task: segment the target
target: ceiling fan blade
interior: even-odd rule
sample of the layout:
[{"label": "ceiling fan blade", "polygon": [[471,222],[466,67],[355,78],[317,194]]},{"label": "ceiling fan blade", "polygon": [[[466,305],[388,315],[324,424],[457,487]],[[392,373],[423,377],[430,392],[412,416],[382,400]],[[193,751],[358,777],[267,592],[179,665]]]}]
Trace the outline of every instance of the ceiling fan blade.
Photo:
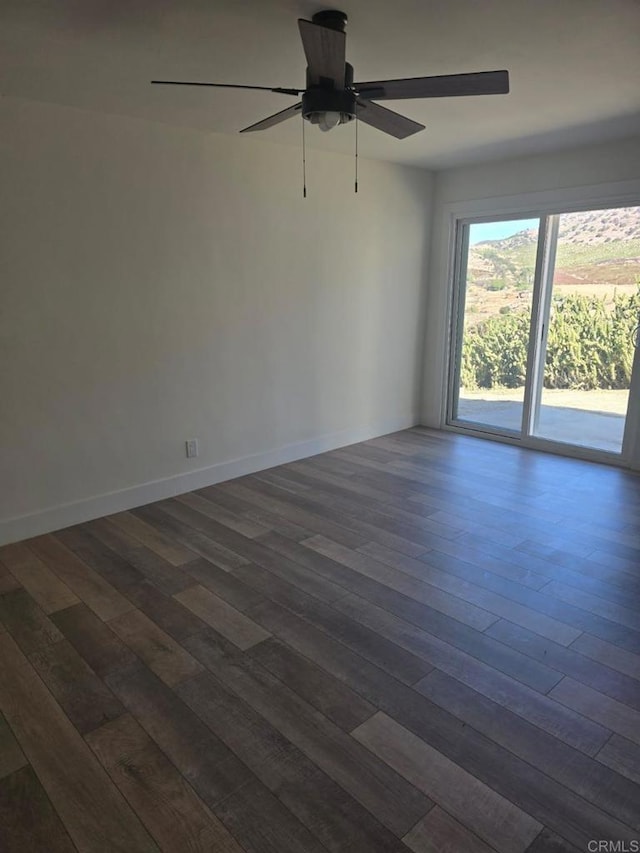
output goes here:
[{"label": "ceiling fan blade", "polygon": [[152,80],[151,84],[164,85],[193,86],[238,89],[259,90],[292,95],[296,96],[305,90],[289,88],[242,85],[238,84],[225,84],[202,82],[179,81],[157,80]]},{"label": "ceiling fan blade", "polygon": [[286,109],[272,115],[256,123],[244,128],[239,132],[243,133],[267,129],[291,118],[301,111],[302,103],[298,103]]},{"label": "ceiling fan blade", "polygon": [[308,67],[310,85],[318,85],[324,80],[330,81],[335,89],[343,89],[345,84],[346,36],[344,32],[328,28],[304,19],[299,19],[298,23]]},{"label": "ceiling fan blade", "polygon": [[425,126],[377,104],[363,99],[357,99],[358,107],[357,118],[365,123],[399,139],[402,139],[425,129]]},{"label": "ceiling fan blade", "polygon": [[357,83],[352,87],[363,97],[379,100],[392,99],[412,99],[480,95],[505,94],[509,92],[509,76],[506,70],[471,73]]}]

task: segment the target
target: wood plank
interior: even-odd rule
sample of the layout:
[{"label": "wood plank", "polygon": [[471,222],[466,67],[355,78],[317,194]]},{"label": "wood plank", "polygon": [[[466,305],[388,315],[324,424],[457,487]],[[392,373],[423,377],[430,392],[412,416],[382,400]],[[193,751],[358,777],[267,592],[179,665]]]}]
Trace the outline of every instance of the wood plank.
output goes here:
[{"label": "wood plank", "polygon": [[582,853],[579,849],[556,834],[545,828],[530,847],[528,848],[527,853]]},{"label": "wood plank", "polygon": [[[447,575],[436,570],[429,574],[433,581],[462,597],[467,601],[485,609],[497,617],[505,618],[525,628],[563,645],[568,645],[580,635],[580,629],[520,602],[514,598]],[[518,597],[522,599],[539,601],[536,591],[528,591],[523,588]],[[431,554],[423,556],[424,563],[429,565]],[[513,590],[513,586],[508,589]]]},{"label": "wood plank", "polygon": [[62,636],[52,621],[41,609],[25,589],[19,588],[0,596],[0,619],[23,651],[27,654],[45,646],[60,641]]},{"label": "wood plank", "polygon": [[353,736],[431,798],[461,823],[501,853],[514,853],[525,850],[542,829],[541,824],[382,712],[378,713],[353,731]]},{"label": "wood plank", "polygon": [[246,537],[252,538],[269,532],[269,527],[247,518],[233,513],[215,503],[196,493],[187,493],[176,497],[177,501],[206,516],[215,520]]},{"label": "wood plank", "polygon": [[[394,533],[361,520],[325,504],[298,496],[290,512],[295,514],[287,515],[294,520],[299,519],[301,523],[310,528],[315,532],[321,533],[334,541],[343,543],[350,547],[356,548],[372,540],[414,556],[421,554],[426,549],[423,544],[411,542]],[[282,490],[282,497],[278,499],[272,495],[262,494],[232,482],[225,484],[225,489],[231,494],[263,508],[286,511],[286,506],[292,506],[285,501],[286,493]],[[352,535],[345,538],[336,527],[346,528]],[[316,518],[330,524],[319,524]],[[304,511],[304,515],[300,516],[300,509]]]},{"label": "wood plank", "polygon": [[638,681],[599,663],[575,651],[573,647],[566,648],[525,630],[504,620],[500,620],[488,629],[487,634],[541,662],[545,662],[548,666],[602,692],[611,697],[640,710],[640,685]]},{"label": "wood plank", "polygon": [[489,846],[437,805],[403,838],[404,843],[415,853],[494,853],[494,848]]},{"label": "wood plank", "polygon": [[355,502],[360,511],[367,510],[367,517],[381,524],[383,529],[387,524],[392,531],[394,526],[407,540],[428,541],[428,548],[443,539],[454,538],[462,532],[462,527],[434,519],[433,512],[417,504],[406,501],[402,492],[400,497],[395,493],[376,491],[362,485],[355,477],[348,480],[346,489],[344,479],[315,470],[304,462],[298,462],[294,473],[286,469],[277,481],[271,472],[261,472],[248,479],[249,485],[259,480],[300,493],[301,486],[303,496],[329,503],[333,499],[348,513],[353,510],[353,503],[347,505],[343,501]]},{"label": "wood plank", "polygon": [[[408,516],[409,520],[403,518],[389,506],[382,512],[379,504],[375,501],[364,500],[359,496],[327,491],[317,487],[313,489],[312,494],[308,497],[299,494],[295,496],[295,505],[303,505],[335,521],[341,520],[343,524],[355,530],[373,541],[380,541],[405,553],[416,556],[444,538],[455,538],[460,532],[440,524],[430,528],[429,519],[418,520]],[[257,478],[247,479],[248,486],[236,486],[232,484],[233,488],[245,488],[258,491],[269,498],[286,498],[286,492],[279,487],[261,481]]]},{"label": "wood plank", "polygon": [[621,572],[626,572],[630,574],[634,573],[638,563],[637,560],[630,559],[624,556],[613,555],[604,549],[596,549],[590,553],[589,558],[595,562],[607,567],[612,567]]},{"label": "wood plank", "polygon": [[49,534],[29,540],[28,547],[86,604],[102,619],[106,621],[132,609],[132,605],[115,589],[98,574],[53,536]]},{"label": "wood plank", "polygon": [[187,651],[163,631],[142,612],[135,610],[109,621],[109,626],[127,646],[145,662],[149,668],[171,687],[201,671],[202,667]]},{"label": "wood plank", "polygon": [[253,611],[254,618],[298,651],[313,660],[446,756],[563,837],[568,839],[582,850],[592,838],[634,838],[637,834],[515,755],[403,684],[295,615],[273,603],[264,603]]},{"label": "wood plank", "polygon": [[127,590],[142,583],[146,579],[143,574],[123,558],[87,532],[85,528],[77,526],[56,532],[54,537],[76,554],[79,558],[97,572],[111,585],[120,592],[126,595]]},{"label": "wood plank", "polygon": [[232,642],[241,649],[245,650],[268,638],[270,634],[242,613],[234,608],[225,601],[201,585],[195,585],[173,596],[181,603],[193,612],[205,622]]},{"label": "wood plank", "polygon": [[27,851],[47,853],[77,853],[76,849],[32,768],[25,766],[0,780],[0,849],[5,853],[23,853]]},{"label": "wood plank", "polygon": [[356,853],[406,853],[405,847],[372,813],[351,797],[327,775],[322,773],[299,752],[289,752],[278,756],[263,769],[263,778],[290,810],[296,809],[297,818],[316,834],[321,843],[333,853],[343,850]]},{"label": "wood plank", "polygon": [[484,630],[495,621],[498,617],[430,583],[426,571],[423,578],[418,578],[402,571],[379,562],[369,556],[348,549],[321,536],[316,536],[301,543],[306,547],[333,560],[349,567],[415,600],[426,604],[432,608],[480,631]]},{"label": "wood plank", "polygon": [[614,733],[597,755],[597,760],[633,781],[640,787],[640,747],[636,744]]},{"label": "wood plank", "polygon": [[146,582],[130,589],[127,594],[132,603],[160,628],[179,643],[186,637],[203,630],[207,625],[192,612],[171,596],[167,596],[151,583]]},{"label": "wood plank", "polygon": [[87,736],[87,741],[117,786],[142,820],[159,846],[164,850],[217,851],[224,853],[242,853],[242,849],[224,826],[211,812],[172,764],[131,716],[126,715],[104,725]]},{"label": "wood plank", "polygon": [[[19,582],[1,562],[0,564],[0,595],[22,588],[22,586]],[[0,625],[0,631],[4,627]]]},{"label": "wood plank", "polygon": [[[537,591],[521,588],[517,585],[510,585],[508,593],[510,600],[516,601],[526,608],[552,620],[558,621],[578,631],[585,631],[636,653],[640,653],[640,632],[555,598]],[[536,570],[544,561],[519,552],[514,549],[507,549],[489,540],[477,536],[471,544],[461,539],[447,543],[447,553],[467,559],[471,549],[475,549],[478,553],[479,564],[482,564],[483,554],[491,555],[499,559],[516,562],[526,568]],[[510,619],[508,611],[503,618]],[[523,627],[530,627],[525,623],[521,623]],[[512,616],[510,621],[516,621]],[[550,639],[556,639],[550,634]]]},{"label": "wood plank", "polygon": [[[421,465],[408,462],[394,462],[388,465],[389,471],[412,482],[439,485],[481,499],[491,488],[488,480],[468,483],[466,474],[461,471],[438,471]],[[503,496],[510,496],[514,502],[524,499],[530,499],[540,497],[544,492],[540,486],[534,487],[521,477],[515,477],[510,481],[497,475],[498,482],[493,482],[492,487],[501,492]],[[463,534],[460,538],[471,537],[475,534]],[[491,474],[494,478],[496,474],[494,469]],[[481,465],[477,473],[483,472]]]},{"label": "wood plank", "polygon": [[202,557],[189,564],[189,573],[195,580],[238,610],[244,611],[263,600],[263,596],[251,587],[245,584],[230,572],[222,569]]},{"label": "wood plank", "polygon": [[[323,533],[332,539],[352,547],[358,547],[368,540],[367,536],[357,532],[347,524],[343,524],[314,511],[298,501],[293,505],[284,500],[269,499],[262,495],[248,490],[240,493],[235,489],[229,488],[235,484],[225,483],[203,491],[205,496],[225,503],[230,500],[253,509],[257,513],[266,513],[279,519],[286,523],[295,525],[297,529],[308,531],[310,536],[314,533]],[[280,532],[274,524],[268,525],[276,532]]]},{"label": "wood plank", "polygon": [[634,678],[640,680],[640,656],[587,633],[584,633],[571,644],[571,648],[609,667]]},{"label": "wood plank", "polygon": [[254,521],[267,528],[295,541],[300,541],[311,536],[313,532],[304,527],[265,509],[260,509],[253,506],[221,491],[215,492],[216,486],[203,488],[195,493],[239,516]]},{"label": "wood plank", "polygon": [[191,579],[185,570],[183,566],[176,566],[165,560],[153,551],[147,548],[136,539],[102,518],[82,525],[82,529],[87,531],[110,550],[124,559],[147,579],[162,591],[169,595],[184,589],[191,583]]},{"label": "wood plank", "polygon": [[[342,613],[319,602],[295,588],[283,582],[273,583],[272,576],[257,566],[246,566],[237,572],[245,581],[264,591],[270,590],[272,599],[304,618],[307,623],[313,624],[362,656],[407,684],[413,684],[432,669],[431,665],[423,659],[391,642],[366,626],[347,617]],[[247,612],[253,619],[263,624],[256,616],[263,606],[258,605]]]},{"label": "wood plank", "polygon": [[[491,666],[544,693],[560,680],[560,673],[510,648],[488,636],[444,615],[421,603],[375,582],[352,583],[351,579],[345,579],[352,592],[428,632],[456,648],[466,652]],[[302,612],[286,600],[279,602],[297,612]],[[279,600],[272,594],[271,599]]]},{"label": "wood plank", "polygon": [[577,564],[571,563],[569,568],[564,568],[565,560],[561,564],[561,568],[556,567],[552,577],[569,587],[584,591],[612,603],[636,609],[640,606],[640,578],[629,575],[622,576],[614,571],[588,560],[582,560]]},{"label": "wood plank", "polygon": [[472,525],[480,525],[483,530],[489,529],[492,536],[494,529],[510,535],[520,535],[523,529],[533,535],[548,534],[550,521],[553,525],[557,520],[557,516],[548,516],[533,515],[515,506],[505,507],[500,512],[480,498],[460,498],[455,501],[431,494],[420,493],[411,497],[407,502],[415,503],[432,513],[431,518],[437,521],[441,516],[448,519],[452,516],[456,518],[455,526],[466,527],[468,531],[473,529]]},{"label": "wood plank", "polygon": [[[228,571],[245,563],[247,560],[215,541],[195,527],[190,526],[168,512],[166,502],[159,502],[158,504],[142,507],[133,511],[135,516],[152,525],[188,548],[197,555],[206,559],[223,569]],[[177,504],[176,505],[186,511],[188,507]]]},{"label": "wood plank", "polygon": [[27,761],[23,753],[3,715],[0,712],[0,779],[13,773],[27,764]]},{"label": "wood plank", "polygon": [[[396,507],[403,508],[408,512],[421,513],[421,508],[408,503],[408,497],[415,494],[411,487],[395,482],[381,481],[367,482],[366,476],[370,471],[368,465],[358,464],[365,461],[361,459],[355,464],[353,460],[338,456],[337,451],[310,458],[299,460],[286,466],[283,470],[283,476],[298,483],[303,484],[312,489],[318,487],[318,482],[352,492],[360,496],[369,497]],[[255,475],[262,478],[270,473],[266,471]],[[428,510],[424,515],[429,515]]]},{"label": "wood plank", "polygon": [[640,614],[635,610],[617,603],[611,602],[589,592],[563,583],[557,580],[551,580],[541,591],[545,594],[550,595],[583,609],[594,613],[612,621],[625,625],[635,630],[640,630]]},{"label": "wood plank", "polygon": [[122,512],[107,517],[108,521],[126,533],[135,538],[148,548],[173,565],[180,566],[191,561],[196,557],[195,553],[165,535],[153,526],[146,523],[129,512]]},{"label": "wood plank", "polygon": [[[616,576],[611,577],[611,572],[595,563],[569,555],[562,563],[553,563],[545,556],[537,556],[521,550],[521,546],[515,549],[509,549],[492,540],[489,536],[476,535],[470,540],[467,534],[464,539],[444,540],[431,553],[438,555],[441,562],[443,555],[479,565],[484,565],[493,572],[503,563],[519,566],[526,571],[552,579],[559,579],[563,573],[562,566],[569,566],[573,571],[567,574],[573,585],[579,582],[580,575],[584,574],[586,582],[591,578],[598,580],[607,579],[608,583],[612,584]],[[576,627],[580,627],[579,620],[587,620],[596,625],[608,625],[608,620],[597,617],[571,605],[549,596],[528,595],[520,589],[521,603],[537,604],[539,609],[549,615],[560,614],[573,615]],[[637,595],[640,588],[638,582],[629,575],[625,575],[623,587],[633,595]],[[517,592],[517,587],[512,587],[513,591]],[[622,637],[629,632],[621,632]]]},{"label": "wood plank", "polygon": [[[590,553],[589,557],[579,557],[553,547],[544,542],[525,542],[520,545],[514,551],[513,560],[523,564],[530,564],[541,569],[551,566],[555,571],[549,575],[552,579],[559,576],[559,567],[567,567],[587,577],[603,581],[615,588],[625,590],[637,597],[640,588],[637,577],[632,574],[630,568],[626,571],[616,564],[617,558],[612,556],[604,563],[594,560],[594,552]],[[489,544],[486,540],[482,545],[482,550],[486,551]],[[562,522],[569,525],[572,520],[565,517]],[[615,510],[620,512],[623,508],[618,505]]]},{"label": "wood plank", "polygon": [[377,709],[349,688],[304,657],[273,637],[251,649],[251,656],[297,694],[345,731],[349,732],[374,714]]},{"label": "wood plank", "polygon": [[401,842],[368,811],[286,739],[279,731],[241,699],[230,693],[221,694],[218,682],[209,672],[180,685],[177,689],[184,700],[220,738],[224,740],[252,770],[260,780],[307,829],[332,853],[401,853],[405,849]]},{"label": "wood plank", "polygon": [[[181,699],[144,665],[137,663],[108,675],[107,683],[126,708],[190,784],[210,809],[247,783],[252,778],[248,769],[211,729],[204,725]],[[216,684],[216,702],[223,702],[226,692]],[[192,683],[194,678],[180,684],[177,689]]]},{"label": "wood plank", "polygon": [[346,790],[393,832],[401,836],[428,810],[431,804],[407,783],[359,746],[337,727],[256,663],[237,652],[230,644],[221,642],[212,631],[185,640],[187,648],[197,656],[226,688],[242,698],[281,732],[287,739],[301,750],[338,784]]},{"label": "wood plank", "polygon": [[283,734],[264,717],[238,696],[230,691],[210,672],[206,672],[176,687],[176,692],[179,697],[222,743],[238,756],[241,761],[260,778],[262,769],[277,756],[298,751]]},{"label": "wood plank", "polygon": [[586,584],[585,588],[590,589],[604,597],[610,597],[614,600],[620,600],[618,596],[622,593],[629,593],[636,601],[640,592],[640,581],[630,573],[614,565],[616,558],[612,557],[604,563],[592,559],[592,554],[586,559],[549,546],[542,542],[533,542],[528,540],[520,544],[516,550],[541,559],[536,562],[539,566],[544,560],[551,571],[547,573],[549,577],[561,579],[579,588]]},{"label": "wood plank", "polygon": [[248,783],[216,806],[214,811],[217,815],[238,840],[248,853],[326,853],[326,849],[262,782],[257,779]]},{"label": "wood plank", "polygon": [[[542,692],[546,692],[560,679],[561,674],[533,661],[528,657],[477,631],[397,592],[346,567],[342,571],[342,583],[353,592],[430,632],[446,642],[471,654],[481,660]],[[275,588],[249,569],[244,572],[235,572],[253,584],[260,583],[266,595],[309,619],[305,600],[280,587]],[[324,573],[333,573],[336,568],[333,562],[322,556],[312,554],[307,557],[309,565]],[[401,670],[389,670],[397,675]],[[298,560],[305,557],[296,553]]]},{"label": "wood plank", "polygon": [[482,586],[487,584],[488,580],[494,580],[499,583],[500,578],[512,581],[536,590],[548,582],[548,578],[517,565],[496,559],[483,559],[475,561],[472,553],[468,555],[468,560],[463,560],[445,553],[431,550],[422,555],[425,559],[412,558],[374,543],[368,543],[357,550],[380,562],[393,566],[422,579],[428,571],[425,560],[429,557],[429,565]]},{"label": "wood plank", "polygon": [[435,670],[420,683],[420,692],[467,724],[582,797],[591,804],[591,809],[601,809],[629,826],[640,829],[640,788],[630,784],[628,780],[603,768],[599,761],[602,750],[597,755],[598,760],[589,757],[522,719],[497,703],[488,699],[438,670]]},{"label": "wood plank", "polygon": [[106,623],[102,622],[84,603],[53,614],[55,624],[61,633],[58,637],[65,637],[100,678],[116,670],[129,665],[136,660],[135,655],[116,635]]},{"label": "wood plank", "polygon": [[480,632],[449,618],[425,605],[389,589],[382,592],[369,589],[361,597],[407,622],[443,641],[454,648],[467,653],[490,666],[508,675],[540,692],[545,693],[560,680],[561,674],[545,663],[539,663],[516,649],[513,649],[489,636],[489,631]]},{"label": "wood plank", "polygon": [[[495,699],[519,715],[562,740],[587,754],[594,755],[609,737],[610,731],[583,718],[523,684],[441,641],[431,635],[379,608],[353,596],[349,596],[338,604],[342,610],[403,647],[424,658],[432,667],[436,667],[461,681],[491,699]],[[415,686],[419,691],[422,682],[418,681]]]},{"label": "wood plank", "polygon": [[550,697],[590,719],[627,738],[640,745],[640,712],[566,676],[549,693]]},{"label": "wood plank", "polygon": [[484,536],[490,536],[492,540],[506,547],[517,547],[523,540],[526,534],[531,528],[531,524],[526,528],[521,525],[514,524],[510,525],[496,521],[496,513],[481,514],[476,520],[471,520],[468,516],[464,517],[451,509],[447,511],[439,510],[431,516],[433,523],[442,523],[467,534],[476,534]]},{"label": "wood plank", "polygon": [[257,539],[249,539],[240,535],[211,519],[205,517],[185,506],[165,501],[163,506],[172,518],[180,519],[179,524],[194,525],[206,536],[214,538],[217,546],[222,546],[237,555],[241,555],[239,565],[229,567],[231,571],[253,562],[297,585],[308,593],[328,602],[332,601],[344,594],[344,590],[339,586],[307,569],[304,564],[276,554]]},{"label": "wood plank", "polygon": [[45,613],[50,613],[78,603],[79,599],[38,557],[23,544],[11,544],[3,547],[0,551],[0,560],[18,580],[40,606]]},{"label": "wood plank", "polygon": [[[0,705],[21,746],[80,853],[120,850],[124,853],[141,851],[157,853],[157,848],[137,818],[98,763],[89,748],[64,714],[24,656],[8,635],[0,635]],[[61,767],[73,767],[72,773],[60,773]]]},{"label": "wood plank", "polygon": [[124,708],[92,670],[68,641],[64,640],[29,655],[31,663],[76,728],[84,735],[107,721],[117,718],[124,713]]}]

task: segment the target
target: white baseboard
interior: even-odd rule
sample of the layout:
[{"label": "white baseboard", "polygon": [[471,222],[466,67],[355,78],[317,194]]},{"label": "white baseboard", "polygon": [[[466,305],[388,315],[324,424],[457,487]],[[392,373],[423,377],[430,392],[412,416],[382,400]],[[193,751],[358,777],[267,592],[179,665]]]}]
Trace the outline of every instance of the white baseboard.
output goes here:
[{"label": "white baseboard", "polygon": [[413,414],[376,424],[349,429],[220,463],[193,471],[60,505],[24,515],[0,520],[0,545],[22,540],[114,513],[119,512],[279,465],[417,425],[420,419]]}]

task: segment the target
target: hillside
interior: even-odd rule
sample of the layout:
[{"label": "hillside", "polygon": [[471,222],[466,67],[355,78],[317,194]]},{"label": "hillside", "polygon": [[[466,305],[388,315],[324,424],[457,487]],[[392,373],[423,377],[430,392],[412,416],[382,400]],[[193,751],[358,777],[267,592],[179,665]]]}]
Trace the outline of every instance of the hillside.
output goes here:
[{"label": "hillside", "polygon": [[[562,214],[559,233],[555,280],[557,285],[581,285],[632,286],[640,275],[640,206],[639,207]],[[532,228],[503,239],[480,242],[469,248],[468,273],[469,282],[492,291],[513,288],[522,291],[529,290],[533,280],[537,239],[537,232]]]}]

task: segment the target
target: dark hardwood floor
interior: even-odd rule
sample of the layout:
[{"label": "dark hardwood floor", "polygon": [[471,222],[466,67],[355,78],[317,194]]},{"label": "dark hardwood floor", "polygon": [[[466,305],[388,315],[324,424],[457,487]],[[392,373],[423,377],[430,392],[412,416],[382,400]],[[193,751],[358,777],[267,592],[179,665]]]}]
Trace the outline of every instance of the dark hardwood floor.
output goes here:
[{"label": "dark hardwood floor", "polygon": [[0,851],[17,851],[170,851],[361,853],[554,853],[590,850],[589,841],[640,839],[640,478],[623,471],[417,427],[0,549]]}]

